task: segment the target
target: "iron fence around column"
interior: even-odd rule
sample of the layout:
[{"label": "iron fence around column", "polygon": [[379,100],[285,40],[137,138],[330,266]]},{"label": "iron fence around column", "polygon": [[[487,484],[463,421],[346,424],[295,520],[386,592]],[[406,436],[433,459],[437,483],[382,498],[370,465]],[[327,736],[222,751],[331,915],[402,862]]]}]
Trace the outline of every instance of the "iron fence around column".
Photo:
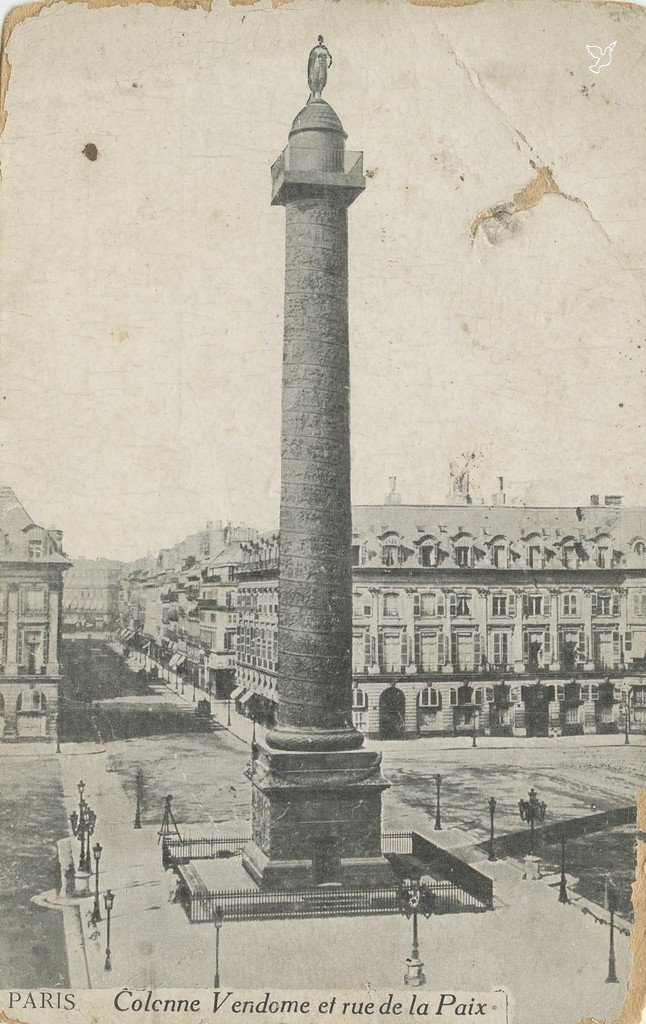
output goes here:
[{"label": "iron fence around column", "polygon": [[171,866],[175,864],[187,863],[192,860],[224,858],[241,855],[246,845],[251,842],[251,837],[188,837],[182,839],[172,836],[162,838],[162,859],[164,866]]},{"label": "iron fence around column", "polygon": [[[307,889],[291,891],[252,890],[192,891],[187,884],[182,886],[180,900],[191,923],[211,923],[216,907],[221,908],[226,919],[234,921],[275,919],[368,916],[395,914],[401,912],[401,896],[398,887],[374,888],[368,889],[333,887]],[[438,882],[431,887],[435,897],[434,914],[484,911],[488,909],[480,901],[451,882]]]}]

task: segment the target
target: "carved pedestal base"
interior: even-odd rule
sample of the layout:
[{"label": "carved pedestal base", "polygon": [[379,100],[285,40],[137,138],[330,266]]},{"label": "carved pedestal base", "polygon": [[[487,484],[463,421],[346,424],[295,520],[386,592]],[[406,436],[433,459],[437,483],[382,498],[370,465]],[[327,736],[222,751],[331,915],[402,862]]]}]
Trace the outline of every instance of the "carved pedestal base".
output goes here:
[{"label": "carved pedestal base", "polygon": [[388,785],[381,773],[381,755],[371,751],[359,750],[343,752],[276,752],[261,744],[252,768],[252,842],[243,855],[243,866],[260,886],[275,889],[294,889],[326,884],[369,888],[395,884],[394,873],[381,851],[381,794]]}]

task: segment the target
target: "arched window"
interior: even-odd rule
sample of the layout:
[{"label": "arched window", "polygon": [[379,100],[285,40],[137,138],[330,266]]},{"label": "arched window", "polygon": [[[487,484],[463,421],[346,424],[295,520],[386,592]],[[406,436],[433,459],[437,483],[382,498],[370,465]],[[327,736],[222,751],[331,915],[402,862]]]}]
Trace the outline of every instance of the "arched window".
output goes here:
[{"label": "arched window", "polygon": [[596,561],[597,567],[607,569],[612,568],[613,558],[613,549],[610,537],[608,534],[597,537],[596,544]]},{"label": "arched window", "polygon": [[353,691],[353,709],[362,711],[367,709],[368,705],[368,697],[367,692],[357,687]]},{"label": "arched window", "polygon": [[633,546],[633,550],[635,554],[639,557],[644,557],[646,554],[646,543],[643,539],[639,539],[634,542]]},{"label": "arched window", "polygon": [[435,687],[428,686],[420,691],[418,698],[419,706],[427,708],[441,708],[441,697],[439,692]]},{"label": "arched window", "polygon": [[473,566],[473,544],[471,536],[462,534],[454,540],[453,553],[455,564],[464,568]]},{"label": "arched window", "polygon": [[564,539],[561,546],[561,558],[563,566],[567,568],[578,568],[578,553],[575,538],[569,537]]},{"label": "arched window", "polygon": [[16,704],[16,709],[17,713],[34,712],[44,712],[46,709],[46,701],[45,694],[41,691],[34,689],[29,690],[23,690],[18,696]]}]

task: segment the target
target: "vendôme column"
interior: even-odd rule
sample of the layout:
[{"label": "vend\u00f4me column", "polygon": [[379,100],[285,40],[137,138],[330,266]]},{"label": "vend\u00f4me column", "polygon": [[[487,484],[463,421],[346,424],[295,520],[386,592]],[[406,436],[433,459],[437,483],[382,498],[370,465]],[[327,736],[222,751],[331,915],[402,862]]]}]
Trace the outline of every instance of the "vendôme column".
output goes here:
[{"label": "vend\u00f4me column", "polygon": [[365,187],[361,154],[345,151],[346,135],[334,110],[321,96],[331,58],[321,36],[307,64],[310,98],[293,122],[287,147],[272,168],[272,204],[286,207],[285,313],[283,357],[277,723],[252,763],[253,840],[244,857],[245,866],[255,879],[270,887],[292,887],[337,881],[355,885],[378,884],[391,880],[390,866],[381,854],[381,793],[387,785],[381,774],[380,755],[360,749],[364,738],[352,725],[352,598],[348,311],[348,208]]}]

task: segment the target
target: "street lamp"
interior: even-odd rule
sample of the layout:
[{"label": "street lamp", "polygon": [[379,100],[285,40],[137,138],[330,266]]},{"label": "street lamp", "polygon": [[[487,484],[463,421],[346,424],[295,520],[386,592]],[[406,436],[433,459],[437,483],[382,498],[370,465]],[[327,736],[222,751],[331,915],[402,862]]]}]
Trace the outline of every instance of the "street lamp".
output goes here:
[{"label": "street lamp", "polygon": [[231,698],[230,693],[227,699],[227,726],[231,726]]},{"label": "street lamp", "polygon": [[630,711],[632,695],[634,690],[634,686],[629,686],[627,692],[625,710],[625,733],[624,742],[626,746],[630,743]]},{"label": "street lamp", "polygon": [[93,852],[95,863],[95,890],[93,911],[91,917],[91,923],[96,924],[102,920],[100,909],[99,894],[99,864],[102,851],[102,846],[98,842],[93,848]]},{"label": "street lamp", "polygon": [[534,855],[534,828],[537,821],[542,824],[544,822],[546,813],[546,802],[538,800],[536,791],[532,787],[529,792],[529,800],[520,800],[518,806],[521,820],[528,822],[530,827],[530,854]]},{"label": "street lamp", "polygon": [[440,793],[442,778],[441,774],[435,774],[436,788],[436,812],[434,830],[442,830],[440,803]]},{"label": "street lamp", "polygon": [[494,849],[494,817],[497,800],[492,796],[489,800],[490,824],[490,834],[489,847],[488,860],[492,862],[497,860]]},{"label": "street lamp", "polygon": [[214,982],[214,988],[217,989],[220,987],[219,957],[219,948],[220,930],[224,920],[224,912],[221,906],[217,906],[214,911],[213,916],[213,921],[216,931],[215,973]]},{"label": "street lamp", "polygon": [[412,917],[412,946],[411,955],[406,961],[407,967],[404,979],[404,984],[411,987],[419,987],[427,981],[423,970],[424,965],[419,958],[418,925],[418,914],[422,912],[427,919],[433,911],[435,902],[435,895],[432,890],[430,880],[421,879],[403,879],[401,885],[399,896],[402,912],[408,917]]},{"label": "street lamp", "polygon": [[114,903],[114,895],[109,888],[104,895],[104,902],[107,916],[106,939],[106,954],[104,968],[105,971],[111,971],[112,967],[111,962],[110,935],[111,935],[111,914]]},{"label": "street lamp", "polygon": [[617,891],[613,883],[610,882],[607,887],[608,899],[608,906],[610,913],[610,930],[609,949],[608,972],[606,983],[618,983],[618,978],[616,972],[614,937],[614,916],[617,909]]},{"label": "street lamp", "polygon": [[78,838],[81,845],[78,867],[79,872],[91,873],[91,866],[89,840],[94,831],[96,822],[96,814],[82,798],[77,812],[70,813],[70,822],[73,835]]},{"label": "street lamp", "polygon": [[559,894],[559,902],[566,904],[570,902],[567,892],[565,869],[565,837],[564,833],[561,833],[561,872]]},{"label": "street lamp", "polygon": [[474,708],[473,715],[473,723],[472,746],[474,749],[477,745],[477,725],[479,717],[480,712],[479,708]]},{"label": "street lamp", "polygon": [[141,814],[141,803],[143,792],[143,782],[144,778],[143,771],[140,766],[136,771],[135,777],[136,797],[136,810],[134,822],[134,829],[142,829]]}]

